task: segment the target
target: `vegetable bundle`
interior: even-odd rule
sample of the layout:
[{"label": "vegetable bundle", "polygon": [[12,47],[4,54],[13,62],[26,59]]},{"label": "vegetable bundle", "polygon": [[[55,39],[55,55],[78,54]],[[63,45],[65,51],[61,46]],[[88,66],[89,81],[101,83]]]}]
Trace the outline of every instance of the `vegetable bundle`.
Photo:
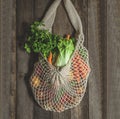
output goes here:
[{"label": "vegetable bundle", "polygon": [[50,33],[49,31],[42,28],[43,26],[44,28],[44,24],[43,22],[39,22],[37,21],[33,23],[30,27],[30,32],[27,40],[25,44],[25,48],[28,53],[34,52],[35,53],[41,53],[46,60],[48,60],[49,63],[59,67],[66,65],[70,58],[75,48],[74,46],[75,44],[75,40],[74,38],[70,38],[70,35],[69,35],[65,38],[61,37],[61,36]]}]

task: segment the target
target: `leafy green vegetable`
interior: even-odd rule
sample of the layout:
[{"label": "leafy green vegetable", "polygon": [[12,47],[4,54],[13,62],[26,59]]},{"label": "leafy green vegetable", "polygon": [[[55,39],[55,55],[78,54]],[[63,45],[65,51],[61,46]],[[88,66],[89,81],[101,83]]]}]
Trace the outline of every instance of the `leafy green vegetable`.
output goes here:
[{"label": "leafy green vegetable", "polygon": [[26,52],[30,53],[32,52],[36,53],[40,53],[41,52],[46,59],[47,57],[48,56],[50,51],[51,51],[56,47],[57,43],[56,37],[54,36],[56,38],[53,38],[53,35],[47,30],[43,29],[39,29],[38,26],[44,26],[44,24],[40,22],[35,22],[31,25],[30,29],[30,33],[24,47],[26,50]]},{"label": "leafy green vegetable", "polygon": [[73,53],[74,49],[74,45],[72,40],[71,39],[67,40],[65,39],[61,39],[58,43],[57,48],[58,46],[59,54],[55,64],[57,66],[62,66],[66,65],[70,58],[72,53]]},{"label": "leafy green vegetable", "polygon": [[33,23],[30,27],[30,33],[28,35],[27,40],[24,46],[25,49],[27,53],[32,53],[30,52],[38,53],[42,53],[42,54],[46,60],[48,57],[50,52],[52,52],[53,56],[53,61],[52,61],[55,66],[64,66],[68,61],[74,49],[74,47],[75,39],[72,38],[68,40],[58,35],[53,34],[51,33],[47,30],[43,29],[43,26],[45,26],[43,22],[39,22],[37,21]]}]

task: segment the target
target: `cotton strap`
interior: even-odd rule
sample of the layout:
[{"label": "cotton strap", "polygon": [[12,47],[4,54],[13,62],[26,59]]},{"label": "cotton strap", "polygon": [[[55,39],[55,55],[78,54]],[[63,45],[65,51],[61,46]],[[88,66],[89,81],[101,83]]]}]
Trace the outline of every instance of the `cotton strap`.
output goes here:
[{"label": "cotton strap", "polygon": [[[76,32],[77,36],[77,38],[79,38],[83,43],[84,37],[83,32],[81,19],[80,18],[76,10],[71,1],[71,0],[55,0],[50,7],[46,13],[42,21],[43,21],[45,25],[45,29],[49,29],[50,32],[52,32],[52,27],[55,20],[57,9],[61,2],[62,1],[63,1],[64,5],[70,20]],[[82,35],[82,39],[81,37]]]}]

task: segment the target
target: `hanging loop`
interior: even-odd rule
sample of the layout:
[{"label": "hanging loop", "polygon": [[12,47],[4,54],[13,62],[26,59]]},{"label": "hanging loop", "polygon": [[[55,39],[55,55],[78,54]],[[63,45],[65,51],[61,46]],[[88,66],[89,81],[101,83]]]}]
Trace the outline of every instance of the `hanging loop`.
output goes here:
[{"label": "hanging loop", "polygon": [[81,20],[72,2],[70,1],[72,0],[55,0],[50,7],[46,13],[42,21],[43,21],[45,25],[46,26],[42,28],[47,29],[51,32],[52,32],[52,27],[55,20],[57,9],[61,2],[62,1],[63,1],[66,11],[69,17],[70,21],[74,28],[76,32],[76,39],[77,37],[79,41],[80,39],[83,44],[84,40],[84,38],[81,39],[82,38],[78,38],[82,35],[83,35],[83,31],[82,24]]}]

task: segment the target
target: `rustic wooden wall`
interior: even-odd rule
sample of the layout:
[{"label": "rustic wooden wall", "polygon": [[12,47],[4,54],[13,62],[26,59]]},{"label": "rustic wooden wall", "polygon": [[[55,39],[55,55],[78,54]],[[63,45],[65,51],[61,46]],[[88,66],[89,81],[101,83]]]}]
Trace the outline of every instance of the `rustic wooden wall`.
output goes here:
[{"label": "rustic wooden wall", "polygon": [[[33,21],[37,19],[42,19],[43,15],[49,6],[54,0],[0,0],[0,115],[1,119],[119,119],[120,117],[120,80],[120,41],[119,36],[120,32],[120,0],[72,0],[72,1],[81,17],[84,29],[85,39],[85,46],[88,48],[90,57],[90,63],[92,71],[90,75],[86,93],[80,105],[73,109],[65,111],[61,113],[56,113],[45,111],[38,106],[34,100],[32,95],[28,81],[33,67],[34,62],[37,61],[37,56],[33,55],[35,54],[30,55],[26,54],[23,47],[28,26]],[[54,26],[53,31],[58,34],[63,34],[70,33],[74,31],[66,15],[66,13],[62,5],[60,5]]]}]

